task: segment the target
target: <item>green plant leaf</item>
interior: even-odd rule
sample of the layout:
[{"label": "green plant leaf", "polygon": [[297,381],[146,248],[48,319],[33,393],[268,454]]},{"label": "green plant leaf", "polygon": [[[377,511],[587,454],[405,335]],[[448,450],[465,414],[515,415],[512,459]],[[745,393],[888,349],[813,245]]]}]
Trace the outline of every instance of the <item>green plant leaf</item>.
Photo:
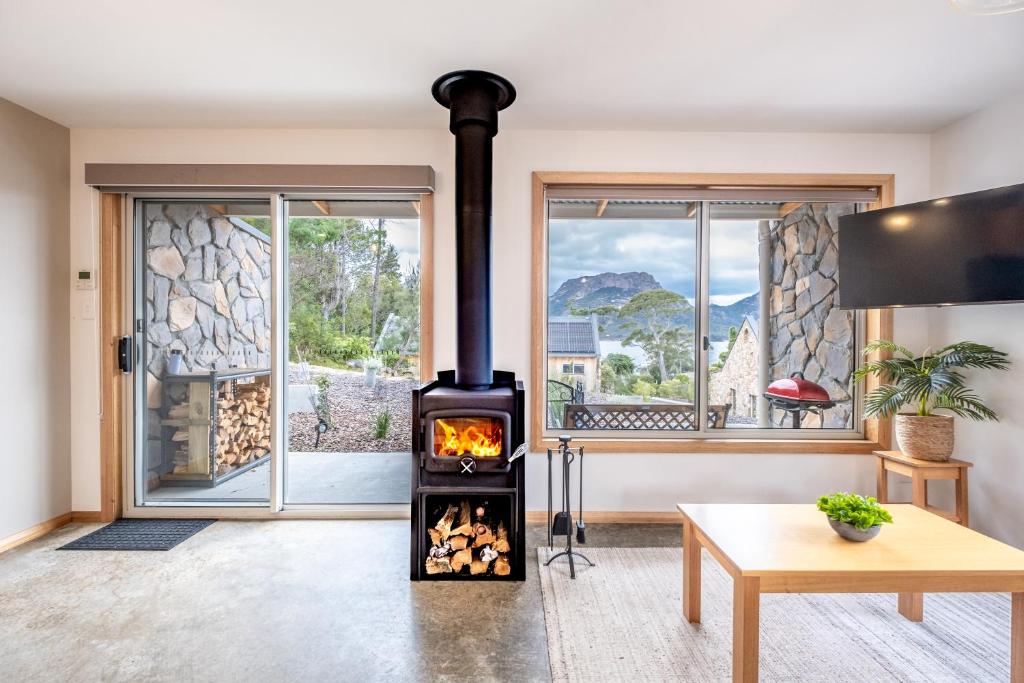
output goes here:
[{"label": "green plant leaf", "polygon": [[1011,364],[1007,354],[990,346],[973,342],[965,341],[955,343],[941,349],[935,354],[942,367],[954,367],[992,369],[1007,369]]},{"label": "green plant leaf", "polygon": [[839,492],[820,497],[816,507],[831,519],[841,522],[849,523],[859,529],[864,530],[879,524],[893,522],[891,514],[879,505],[875,498],[844,492]]},{"label": "green plant leaf", "polygon": [[907,348],[887,340],[876,340],[867,344],[863,350],[863,354],[866,356],[877,351],[886,351],[904,356],[907,359],[913,360],[914,356]]},{"label": "green plant leaf", "polygon": [[989,420],[998,421],[998,417],[996,413],[982,403],[979,397],[965,387],[952,387],[936,394],[934,408],[948,410],[961,417],[979,421]]},{"label": "green plant leaf", "polygon": [[865,414],[870,417],[889,417],[898,412],[900,408],[908,402],[898,385],[889,384],[880,386],[866,395],[864,401]]}]

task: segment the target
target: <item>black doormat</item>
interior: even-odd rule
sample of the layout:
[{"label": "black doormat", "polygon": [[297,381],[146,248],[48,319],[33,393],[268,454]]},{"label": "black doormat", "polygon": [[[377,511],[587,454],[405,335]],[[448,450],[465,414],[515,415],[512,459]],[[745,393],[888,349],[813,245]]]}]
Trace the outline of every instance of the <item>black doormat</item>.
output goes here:
[{"label": "black doormat", "polygon": [[134,550],[138,551],[159,550],[167,551],[171,549],[216,521],[212,519],[121,519],[58,548],[58,550]]}]

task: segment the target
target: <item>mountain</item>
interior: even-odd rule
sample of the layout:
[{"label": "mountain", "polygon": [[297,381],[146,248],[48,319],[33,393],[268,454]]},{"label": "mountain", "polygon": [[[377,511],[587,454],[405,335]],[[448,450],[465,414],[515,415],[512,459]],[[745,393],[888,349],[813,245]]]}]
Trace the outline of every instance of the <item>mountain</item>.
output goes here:
[{"label": "mountain", "polygon": [[[606,306],[619,308],[640,292],[663,288],[651,274],[644,272],[613,273],[607,272],[570,279],[562,283],[549,298],[548,311],[549,316],[567,316],[584,309],[593,309]],[[731,326],[740,327],[745,316],[757,317],[759,310],[759,294],[754,294],[726,306],[710,304],[710,336],[712,341],[728,340],[728,331]],[[602,339],[621,340],[628,334],[628,320],[624,320],[613,314],[598,315],[600,335]],[[693,309],[688,300],[684,314],[678,319],[678,324],[691,330],[693,326]]]},{"label": "mountain", "polygon": [[[620,308],[634,296],[644,291],[663,289],[659,282],[647,272],[628,272],[624,273],[603,273],[566,280],[549,298],[549,315],[554,316],[579,314],[582,309],[594,309],[602,307]],[[629,334],[630,322],[643,323],[638,319],[620,318],[617,313],[598,314],[599,338],[607,340],[622,340]],[[688,300],[676,323],[688,329],[693,328],[693,308]]]},{"label": "mountain", "polygon": [[653,276],[646,272],[606,273],[579,277],[564,281],[549,298],[548,311],[550,316],[559,316],[572,315],[572,309],[589,309],[604,306],[620,307],[626,303],[635,295],[641,292],[662,287]]},{"label": "mountain", "polygon": [[711,304],[709,313],[710,319],[710,337],[712,341],[727,340],[729,327],[734,326],[738,329],[742,324],[744,317],[750,316],[756,319],[759,315],[759,294],[755,293],[751,295],[726,306]]}]

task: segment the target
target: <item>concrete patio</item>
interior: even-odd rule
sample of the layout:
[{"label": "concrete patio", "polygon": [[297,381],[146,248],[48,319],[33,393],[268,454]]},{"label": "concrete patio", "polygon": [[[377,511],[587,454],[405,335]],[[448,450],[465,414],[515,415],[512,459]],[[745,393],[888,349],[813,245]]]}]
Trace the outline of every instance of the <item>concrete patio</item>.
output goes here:
[{"label": "concrete patio", "polygon": [[[372,504],[405,503],[409,501],[410,466],[408,453],[340,453],[294,452],[288,454],[285,471],[285,504]],[[269,500],[270,467],[268,462],[212,488],[192,487],[162,487],[148,493],[149,502],[258,502]]]}]

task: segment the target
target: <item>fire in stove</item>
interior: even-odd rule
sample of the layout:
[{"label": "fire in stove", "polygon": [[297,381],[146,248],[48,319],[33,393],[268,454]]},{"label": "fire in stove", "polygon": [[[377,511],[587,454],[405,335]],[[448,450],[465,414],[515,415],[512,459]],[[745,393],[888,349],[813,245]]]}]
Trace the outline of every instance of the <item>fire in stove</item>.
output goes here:
[{"label": "fire in stove", "polygon": [[494,418],[456,417],[457,418],[439,419],[434,420],[434,454],[438,456],[461,456],[467,454],[477,456],[494,457],[501,456],[503,443],[502,431],[503,421]]}]

